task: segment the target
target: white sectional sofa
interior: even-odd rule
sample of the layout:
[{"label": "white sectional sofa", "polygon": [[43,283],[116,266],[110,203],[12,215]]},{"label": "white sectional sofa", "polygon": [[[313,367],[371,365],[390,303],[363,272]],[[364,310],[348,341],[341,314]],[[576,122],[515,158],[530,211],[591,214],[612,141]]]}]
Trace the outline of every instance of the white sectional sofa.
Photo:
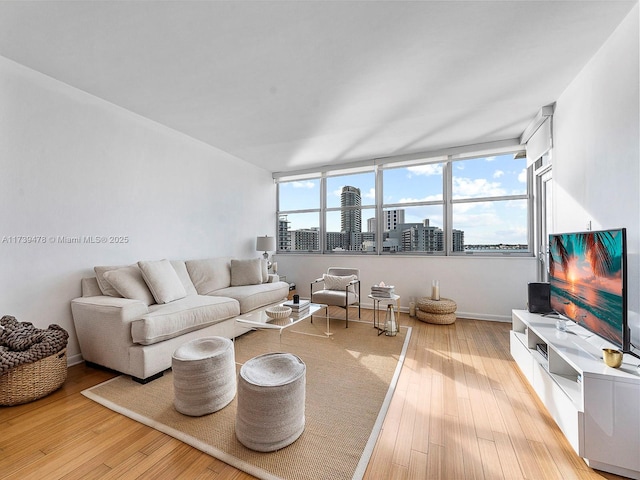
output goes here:
[{"label": "white sectional sofa", "polygon": [[221,336],[232,339],[248,330],[235,325],[235,318],[239,315],[258,308],[285,300],[289,289],[288,283],[280,282],[277,275],[268,274],[265,260],[260,258],[241,260],[224,257],[197,260],[179,261],[141,261],[134,265],[100,266],[93,268],[97,276],[82,279],[82,297],[72,300],[71,308],[82,355],[87,363],[102,366],[131,376],[134,380],[145,383],[158,377],[171,366],[171,357],[176,348],[188,341],[208,336]]}]

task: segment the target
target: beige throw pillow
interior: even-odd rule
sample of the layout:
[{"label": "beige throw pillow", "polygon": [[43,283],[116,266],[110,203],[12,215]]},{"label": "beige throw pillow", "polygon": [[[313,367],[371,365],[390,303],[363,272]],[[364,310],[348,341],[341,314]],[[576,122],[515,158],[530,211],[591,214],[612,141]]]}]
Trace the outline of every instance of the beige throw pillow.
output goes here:
[{"label": "beige throw pillow", "polygon": [[125,298],[138,300],[148,305],[154,304],[155,300],[143,278],[140,268],[135,265],[126,267],[115,270],[106,271],[103,276],[106,281],[121,295]]},{"label": "beige throw pillow", "polygon": [[186,292],[182,282],[175,270],[167,259],[158,261],[139,261],[138,265],[142,273],[142,275],[152,294],[158,304],[168,303],[186,297]]},{"label": "beige throw pillow", "polygon": [[241,260],[231,259],[231,286],[254,285],[263,283],[262,259],[258,258],[254,259]]},{"label": "beige throw pillow", "polygon": [[[356,275],[342,276],[336,276],[325,274],[323,274],[323,278],[326,290],[337,290],[344,291],[350,282],[357,279]],[[351,286],[349,291],[354,291],[353,285]]]},{"label": "beige throw pillow", "polygon": [[94,271],[96,275],[96,279],[99,287],[103,295],[115,297],[122,297],[112,285],[104,278],[104,274],[109,271],[115,270],[126,267],[128,265],[121,265],[117,266],[95,266]]}]

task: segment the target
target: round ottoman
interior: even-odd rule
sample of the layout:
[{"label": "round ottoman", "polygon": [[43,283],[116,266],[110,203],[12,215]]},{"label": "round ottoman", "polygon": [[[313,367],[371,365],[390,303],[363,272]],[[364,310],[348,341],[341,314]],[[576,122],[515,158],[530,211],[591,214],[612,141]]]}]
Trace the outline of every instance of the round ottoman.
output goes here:
[{"label": "round ottoman", "polygon": [[259,452],[271,452],[292,444],[303,432],[305,425],[305,399],[306,367],[302,360],[295,355],[287,353],[269,353],[252,358],[241,367],[238,379],[238,394],[235,430],[237,439],[246,447]]},{"label": "round ottoman", "polygon": [[434,324],[451,324],[455,322],[456,318],[455,312],[457,308],[456,302],[450,299],[441,297],[440,300],[433,300],[427,297],[424,297],[417,300],[416,305],[416,315],[418,319],[424,322]]},{"label": "round ottoman", "polygon": [[177,348],[172,357],[172,363],[174,390],[174,405],[177,411],[183,414],[193,416],[200,416],[220,410],[231,402],[235,396],[237,383],[236,379],[235,356],[233,342],[227,338],[219,337],[208,337],[191,341]]}]

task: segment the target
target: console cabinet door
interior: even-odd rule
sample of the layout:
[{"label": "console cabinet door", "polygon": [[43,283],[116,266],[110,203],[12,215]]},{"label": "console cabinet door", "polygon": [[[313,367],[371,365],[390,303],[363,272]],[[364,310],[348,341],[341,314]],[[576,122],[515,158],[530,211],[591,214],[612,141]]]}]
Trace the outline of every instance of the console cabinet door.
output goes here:
[{"label": "console cabinet door", "polygon": [[640,384],[626,381],[624,379],[595,377],[590,377],[584,381],[585,450],[584,457],[592,461],[603,462],[609,464],[636,471],[640,471],[640,452],[637,448],[640,444]]}]

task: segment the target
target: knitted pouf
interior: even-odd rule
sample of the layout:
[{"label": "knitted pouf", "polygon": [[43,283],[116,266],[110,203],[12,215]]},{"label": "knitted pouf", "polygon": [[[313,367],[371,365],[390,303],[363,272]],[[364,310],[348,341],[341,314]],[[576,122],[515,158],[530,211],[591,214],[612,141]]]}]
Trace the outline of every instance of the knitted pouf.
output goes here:
[{"label": "knitted pouf", "polygon": [[193,416],[200,416],[220,410],[232,401],[236,393],[236,385],[235,355],[233,342],[227,338],[217,337],[209,337],[191,341],[176,349],[172,357],[172,363],[174,390],[174,405],[177,411],[183,414]]},{"label": "knitted pouf", "polygon": [[456,318],[456,313],[457,306],[456,302],[451,299],[445,298],[440,298],[440,300],[433,300],[427,297],[424,297],[417,300],[416,305],[416,315],[418,319],[424,322],[435,324],[451,324],[455,322]]},{"label": "knitted pouf", "polygon": [[252,358],[241,367],[238,382],[238,393],[235,432],[239,441],[248,448],[262,452],[274,451],[290,445],[302,434],[305,426],[305,400],[306,366],[299,357],[288,353],[269,353]]}]

